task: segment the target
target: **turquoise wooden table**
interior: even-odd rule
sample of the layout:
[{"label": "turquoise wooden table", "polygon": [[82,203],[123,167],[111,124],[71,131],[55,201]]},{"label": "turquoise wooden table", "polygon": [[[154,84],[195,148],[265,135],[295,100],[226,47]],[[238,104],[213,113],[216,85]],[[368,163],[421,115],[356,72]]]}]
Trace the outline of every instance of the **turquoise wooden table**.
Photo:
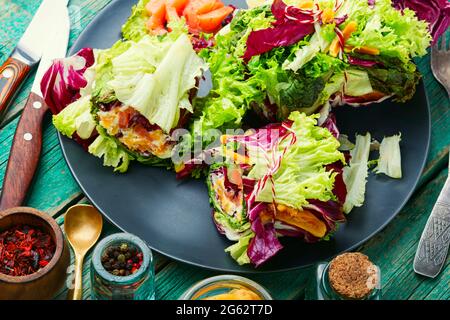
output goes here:
[{"label": "turquoise wooden table", "polygon": [[[450,143],[450,102],[444,90],[435,80],[431,74],[429,56],[416,61],[425,80],[427,93],[431,103],[432,131],[431,144],[426,167],[413,196],[397,217],[380,233],[357,250],[369,255],[373,261],[381,267],[382,273],[383,299],[450,299],[450,259],[448,258],[440,275],[434,279],[429,279],[413,273],[412,264],[418,241],[432,207],[447,176],[448,150]],[[71,175],[61,152],[56,133],[48,117],[44,126],[44,142],[41,160],[34,184],[30,190],[26,205],[48,212],[62,225],[65,210],[73,204],[87,202],[80,189]],[[156,271],[157,299],[176,299],[190,286],[203,278],[215,275],[216,273],[173,261],[156,253]],[[5,61],[17,43],[41,1],[17,0],[0,0],[0,64]],[[307,268],[291,272],[248,276],[267,288],[276,299],[308,299],[310,295],[310,282],[313,277],[313,268]],[[3,179],[13,135],[33,79],[33,73],[25,84],[0,126],[0,186]],[[71,0],[69,8],[72,26],[70,46],[83,29],[110,0]],[[90,298],[88,264],[90,259],[86,259],[84,277],[84,298]],[[105,223],[102,237],[120,231],[109,223]],[[64,298],[66,292],[62,291],[56,298]]]}]

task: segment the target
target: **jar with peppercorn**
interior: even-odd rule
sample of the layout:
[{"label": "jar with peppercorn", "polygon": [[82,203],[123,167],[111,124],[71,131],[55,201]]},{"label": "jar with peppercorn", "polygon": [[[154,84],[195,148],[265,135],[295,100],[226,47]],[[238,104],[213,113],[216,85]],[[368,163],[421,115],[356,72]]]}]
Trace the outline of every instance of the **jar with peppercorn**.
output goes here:
[{"label": "jar with peppercorn", "polygon": [[92,258],[90,271],[91,283],[91,298],[95,300],[155,300],[154,270],[152,253],[144,241],[133,235],[125,233],[117,233],[109,236],[102,240],[95,248]]}]

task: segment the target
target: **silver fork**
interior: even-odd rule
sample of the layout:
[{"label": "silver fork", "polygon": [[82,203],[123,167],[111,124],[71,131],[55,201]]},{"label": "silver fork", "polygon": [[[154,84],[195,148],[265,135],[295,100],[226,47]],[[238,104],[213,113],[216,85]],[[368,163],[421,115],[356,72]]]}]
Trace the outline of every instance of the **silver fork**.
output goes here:
[{"label": "silver fork", "polygon": [[438,41],[431,49],[431,68],[434,76],[437,80],[445,88],[450,100],[450,49],[447,49],[447,32],[441,36],[441,43],[438,48]]},{"label": "silver fork", "polygon": [[426,224],[419,242],[416,253],[413,265],[414,271],[419,274],[433,278],[437,276],[445,263],[450,243],[450,151],[449,154],[449,174],[442,190],[434,206]]}]

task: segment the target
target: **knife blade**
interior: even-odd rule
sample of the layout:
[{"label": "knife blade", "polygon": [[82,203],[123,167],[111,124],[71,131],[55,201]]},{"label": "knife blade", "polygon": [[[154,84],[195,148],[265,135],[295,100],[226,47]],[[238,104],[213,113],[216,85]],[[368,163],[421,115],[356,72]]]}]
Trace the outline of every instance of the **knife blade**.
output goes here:
[{"label": "knife blade", "polygon": [[450,243],[450,157],[449,160],[449,174],[428,219],[420,240],[416,253],[413,266],[415,272],[428,277],[435,278],[439,273],[445,263]]},{"label": "knife blade", "polygon": [[20,86],[26,78],[32,67],[38,63],[41,57],[48,39],[52,35],[54,22],[54,18],[58,13],[57,9],[61,6],[67,6],[69,0],[43,0],[31,22],[22,36],[12,54],[0,68],[0,121],[12,101]]},{"label": "knife blade", "polygon": [[42,145],[42,127],[41,125],[48,107],[43,99],[40,87],[40,83],[44,74],[54,59],[65,57],[68,44],[70,29],[70,23],[67,6],[61,0],[53,8],[55,15],[52,19],[52,32],[45,44],[46,49],[44,50],[31,91],[16,129],[3,183],[2,192],[0,196],[0,211],[5,209],[22,205],[38,164]]},{"label": "knife blade", "polygon": [[60,9],[59,16],[55,18],[57,19],[56,24],[58,27],[58,32],[55,33],[53,38],[50,39],[47,44],[36,72],[36,74],[31,90],[31,92],[36,94],[42,97],[40,86],[41,81],[45,73],[49,68],[52,64],[53,60],[63,58],[66,56],[69,38],[70,30],[70,21],[68,13],[67,7],[63,6]]}]

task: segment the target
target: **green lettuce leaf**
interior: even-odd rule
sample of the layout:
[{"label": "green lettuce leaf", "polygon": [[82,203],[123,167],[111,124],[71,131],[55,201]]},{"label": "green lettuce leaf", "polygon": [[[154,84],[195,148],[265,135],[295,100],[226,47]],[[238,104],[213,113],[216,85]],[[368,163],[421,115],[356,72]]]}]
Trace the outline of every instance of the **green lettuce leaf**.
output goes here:
[{"label": "green lettuce leaf", "polygon": [[344,93],[347,95],[356,97],[365,95],[370,93],[374,91],[373,90],[370,79],[368,74],[365,70],[351,69],[346,69],[345,74],[346,80]]},{"label": "green lettuce leaf", "polygon": [[388,94],[388,95],[392,94],[395,101],[401,102],[405,102],[411,99],[415,95],[416,86],[420,79],[420,74],[418,71],[410,72],[397,68],[370,68],[365,71],[367,71],[372,87],[376,90]]},{"label": "green lettuce leaf", "polygon": [[95,128],[96,124],[94,120],[90,111],[91,109],[90,95],[87,95],[72,103],[65,108],[58,114],[53,116],[53,123],[57,130],[67,137],[71,138],[74,133],[77,132],[78,136],[83,139],[88,139],[92,133]]},{"label": "green lettuce leaf", "polygon": [[312,60],[321,50],[320,39],[321,39],[318,33],[314,33],[308,44],[301,47],[295,52],[295,56],[292,61],[286,60],[283,63],[282,67],[286,70],[291,70],[295,72],[302,68],[305,64]]},{"label": "green lettuce leaf", "polygon": [[251,223],[247,220],[238,221],[232,217],[225,214],[218,212],[214,212],[214,219],[217,224],[221,226],[225,233],[228,239],[232,239],[234,240],[249,232],[251,225]]},{"label": "green lettuce leaf", "polygon": [[264,96],[259,87],[259,80],[248,78],[248,72],[242,57],[246,49],[246,40],[251,31],[269,27],[274,20],[269,5],[252,10],[239,10],[230,24],[216,35],[216,44],[213,48],[202,50],[201,55],[208,64],[212,75],[213,86],[211,91],[206,97],[196,98],[194,102],[196,113],[191,125],[191,133],[194,138],[190,141],[196,141],[200,137],[205,147],[215,140],[208,137],[208,129],[218,129],[222,130],[240,127],[244,116],[250,107],[250,103],[262,102]]},{"label": "green lettuce leaf", "polygon": [[276,86],[279,94],[279,107],[280,107],[277,118],[280,120],[286,117],[291,110],[309,111],[308,113],[315,111],[316,110],[309,110],[315,103],[325,87],[325,83],[324,79],[320,77],[314,78],[308,78],[294,75],[295,74],[290,73],[285,81],[281,82]]},{"label": "green lettuce leaf", "polygon": [[98,127],[97,130],[99,132],[99,136],[95,139],[89,147],[88,152],[95,156],[103,159],[103,166],[109,166],[114,167],[114,171],[123,173],[127,171],[130,162],[133,158],[125,149],[120,146],[114,138],[107,136],[102,128]]},{"label": "green lettuce leaf", "polygon": [[250,260],[247,254],[247,249],[252,238],[253,240],[254,234],[252,233],[249,234],[240,238],[239,241],[225,249],[225,252],[229,252],[233,259],[237,261],[239,265],[249,264]]},{"label": "green lettuce leaf", "polygon": [[145,10],[145,5],[151,0],[140,0],[137,4],[132,7],[132,11],[131,16],[127,19],[126,23],[122,27],[122,35],[124,39],[129,40],[138,41],[147,34],[146,23],[147,19],[149,18]]},{"label": "green lettuce leaf", "polygon": [[371,137],[370,133],[366,133],[366,136],[358,135],[356,137],[355,147],[350,151],[351,159],[348,166],[344,167],[343,172],[343,178],[347,188],[347,196],[343,208],[345,213],[349,213],[353,208],[362,206],[364,202],[367,178],[368,174],[368,163],[371,141]]},{"label": "green lettuce leaf", "polygon": [[187,35],[182,33],[175,39],[168,37],[161,39],[147,35],[137,42],[129,43],[128,48],[120,54],[111,58],[108,64],[110,79],[105,85],[114,92],[114,96],[123,103],[132,106],[152,123],[156,124],[167,133],[178,124],[181,107],[192,112],[192,107],[188,97],[189,91],[195,87],[196,79],[200,77],[206,66],[202,59],[197,56]]},{"label": "green lettuce leaf", "polygon": [[[313,114],[326,100],[322,94],[329,80],[336,74],[342,73],[347,64],[341,60],[320,52],[316,54],[296,71],[283,69],[281,66],[284,62],[288,61],[286,65],[290,65],[290,61],[295,61],[295,55],[304,48],[308,48],[310,39],[306,39],[291,47],[283,47],[277,48],[268,53],[253,58],[248,65],[249,70],[252,75],[250,79],[254,79],[259,84],[260,90],[266,93],[270,103],[277,105],[276,119],[281,121],[287,118],[292,111],[298,110],[307,114]],[[263,114],[267,107],[265,104],[254,104],[254,107],[261,109]]]},{"label": "green lettuce leaf", "polygon": [[353,33],[346,44],[356,47],[367,46],[379,49],[382,56],[395,57],[406,63],[410,62],[411,57],[422,56],[426,54],[426,50],[430,44],[431,40],[431,36],[428,30],[428,23],[417,18],[414,11],[407,9],[401,11],[395,9],[392,5],[391,0],[377,0],[374,6],[370,6],[367,0],[356,0],[352,1],[345,1],[343,5],[337,14],[340,16],[344,14],[348,14],[348,21],[355,21],[358,26],[357,31]]},{"label": "green lettuce leaf", "polygon": [[383,173],[392,178],[396,178],[398,179],[402,177],[401,160],[400,144],[401,138],[401,134],[388,137],[385,137],[381,142],[379,151],[380,153],[380,157],[378,161],[378,165],[375,169],[375,173]]},{"label": "green lettuce leaf", "polygon": [[217,197],[219,193],[215,188],[223,188],[220,182],[222,178],[227,179],[229,178],[211,173],[218,169],[220,169],[224,166],[230,168],[231,165],[220,163],[215,163],[210,168],[210,173],[206,181],[211,205],[214,209],[214,218],[215,222],[223,231],[227,235],[228,239],[235,240],[239,239],[244,234],[250,231],[250,227],[251,225],[247,217],[247,213],[244,196],[242,193],[240,194],[241,200],[239,206],[231,207],[231,209],[227,206],[224,207],[224,203]]},{"label": "green lettuce leaf", "polygon": [[95,73],[93,83],[92,97],[94,105],[99,102],[107,103],[116,100],[113,89],[108,85],[109,81],[113,78],[113,70],[112,59],[115,57],[120,55],[126,51],[130,46],[131,42],[117,41],[111,48],[102,50],[95,50],[95,63],[93,67],[92,67]]},{"label": "green lettuce leaf", "polygon": [[[307,199],[317,199],[325,202],[336,199],[332,192],[336,173],[332,171],[326,171],[325,165],[340,161],[345,162],[344,155],[338,150],[340,143],[327,129],[317,126],[317,119],[319,115],[306,116],[305,114],[295,111],[288,118],[293,121],[291,129],[299,137],[296,143],[289,147],[289,139],[284,139],[277,152],[281,154],[286,147],[287,149],[279,168],[273,177],[275,193],[275,200],[273,198],[271,182],[267,183],[256,200],[270,203],[274,200],[278,203],[283,204],[297,208],[301,208],[308,203]],[[268,170],[268,164],[266,158],[261,156],[261,151],[257,148],[249,150],[249,156],[255,164],[249,174],[249,178],[260,179]]]},{"label": "green lettuce leaf", "polygon": [[343,91],[343,88],[345,81],[344,71],[340,73],[335,74],[329,79],[320,95],[313,108],[315,108],[327,102],[331,97],[335,93]]}]

